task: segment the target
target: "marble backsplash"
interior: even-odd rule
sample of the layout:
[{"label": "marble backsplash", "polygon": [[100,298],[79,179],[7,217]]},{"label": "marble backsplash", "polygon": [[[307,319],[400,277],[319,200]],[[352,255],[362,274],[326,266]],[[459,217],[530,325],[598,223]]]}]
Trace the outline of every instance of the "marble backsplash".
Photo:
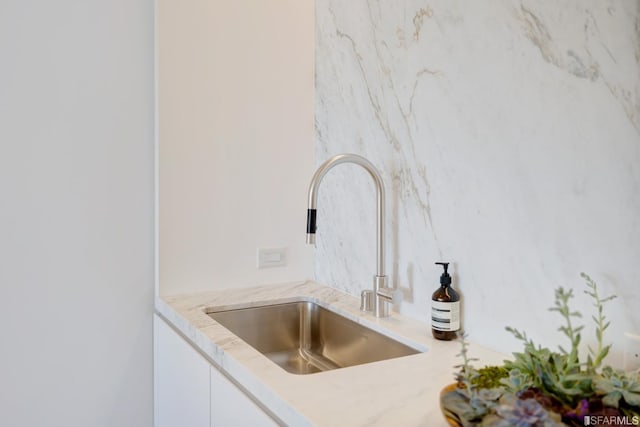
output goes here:
[{"label": "marble backsplash", "polygon": [[[379,168],[387,188],[387,271],[402,297],[395,310],[428,322],[431,295],[437,287],[441,269],[435,261],[451,261],[455,286],[463,295],[464,328],[473,340],[507,353],[520,346],[504,329],[505,324],[526,330],[534,341],[552,345],[562,342],[557,314],[549,312],[556,286],[575,288],[574,307],[584,313],[585,344],[594,342],[590,316],[592,307],[579,272],[588,272],[598,283],[602,294],[618,294],[606,312],[612,321],[607,338],[615,344],[611,362],[620,364],[624,332],[640,333],[640,67],[640,2],[627,0],[542,2],[509,0],[485,2],[452,1],[316,0],[316,160],[318,164],[334,154],[350,151],[365,156]],[[370,287],[375,268],[375,193],[370,177],[356,165],[341,165],[330,172],[320,187],[315,279],[355,295]]]}]

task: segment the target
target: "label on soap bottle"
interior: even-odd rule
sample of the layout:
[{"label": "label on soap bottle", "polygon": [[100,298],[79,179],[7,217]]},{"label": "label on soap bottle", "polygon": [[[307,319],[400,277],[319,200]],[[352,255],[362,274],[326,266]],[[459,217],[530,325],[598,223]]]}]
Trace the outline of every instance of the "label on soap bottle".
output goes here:
[{"label": "label on soap bottle", "polygon": [[460,330],[460,302],[446,302],[434,301],[432,300],[431,322],[432,328],[441,331],[450,331],[454,332]]}]

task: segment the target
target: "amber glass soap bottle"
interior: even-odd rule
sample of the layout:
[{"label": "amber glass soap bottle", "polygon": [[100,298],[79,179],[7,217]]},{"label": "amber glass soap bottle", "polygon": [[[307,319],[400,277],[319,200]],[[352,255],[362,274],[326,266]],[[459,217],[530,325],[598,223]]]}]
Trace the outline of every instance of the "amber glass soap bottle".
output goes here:
[{"label": "amber glass soap bottle", "polygon": [[440,288],[433,293],[432,298],[431,321],[433,337],[440,340],[452,340],[457,337],[457,333],[460,329],[460,298],[457,292],[451,286],[452,279],[448,272],[448,267],[449,263],[439,262],[435,264],[443,265],[444,271],[440,278]]}]

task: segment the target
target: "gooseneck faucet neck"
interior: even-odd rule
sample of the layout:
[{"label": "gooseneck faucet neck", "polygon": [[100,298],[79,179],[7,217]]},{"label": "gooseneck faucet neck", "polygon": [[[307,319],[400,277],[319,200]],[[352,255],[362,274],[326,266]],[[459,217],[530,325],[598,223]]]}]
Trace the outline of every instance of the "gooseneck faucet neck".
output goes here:
[{"label": "gooseneck faucet neck", "polygon": [[374,289],[375,309],[371,307],[372,303],[364,303],[365,293],[369,292],[366,297],[369,298],[371,291],[363,291],[363,306],[368,310],[374,310],[377,317],[382,317],[388,315],[388,309],[381,299],[388,302],[392,300],[386,287],[385,262],[385,247],[384,243],[385,229],[385,193],[383,181],[378,171],[373,164],[363,157],[355,154],[340,154],[332,157],[323,163],[317,170],[312,178],[309,189],[308,198],[307,225],[307,244],[315,244],[317,195],[320,183],[327,172],[337,165],[344,163],[352,163],[363,167],[373,179],[376,189],[376,250],[377,254],[376,265],[376,274],[374,278]]}]

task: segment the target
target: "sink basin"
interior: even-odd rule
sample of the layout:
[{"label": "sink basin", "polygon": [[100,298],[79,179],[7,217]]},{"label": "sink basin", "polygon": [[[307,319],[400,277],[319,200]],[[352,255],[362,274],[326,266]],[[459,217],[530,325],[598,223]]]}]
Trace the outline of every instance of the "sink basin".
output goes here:
[{"label": "sink basin", "polygon": [[222,311],[207,311],[209,316],[288,372],[296,374],[308,374],[416,354],[421,352],[309,301],[298,302]]}]

